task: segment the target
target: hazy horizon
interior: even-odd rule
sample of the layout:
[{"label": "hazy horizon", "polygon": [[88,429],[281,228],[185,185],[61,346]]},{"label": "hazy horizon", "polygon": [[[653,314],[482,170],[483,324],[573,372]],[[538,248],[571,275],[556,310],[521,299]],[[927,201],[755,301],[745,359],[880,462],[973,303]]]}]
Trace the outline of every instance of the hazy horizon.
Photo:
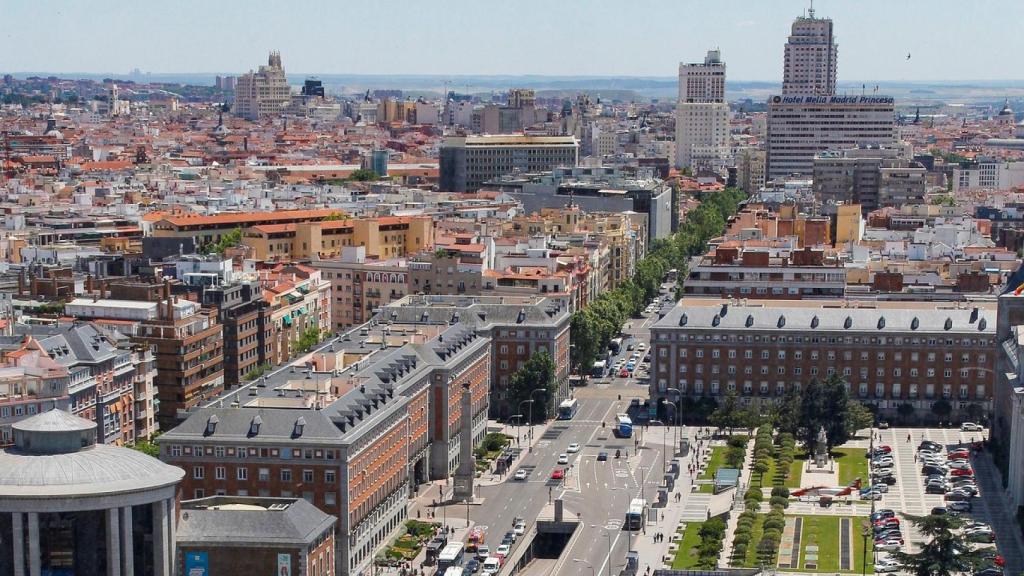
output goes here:
[{"label": "hazy horizon", "polygon": [[[609,0],[571,0],[555,3],[534,0],[482,6],[470,0],[378,3],[279,2],[267,1],[209,3],[193,0],[168,3],[118,0],[94,5],[60,0],[43,0],[6,5],[0,32],[6,46],[32,48],[0,52],[0,71],[19,73],[127,75],[133,68],[154,74],[239,75],[266,62],[268,50],[280,50],[286,71],[294,75],[478,76],[673,78],[679,62],[701,61],[707,49],[720,48],[731,81],[780,82],[783,48],[792,20],[808,8],[807,0],[756,1],[752,0],[643,0],[627,5]],[[1024,53],[1024,35],[1011,33],[1013,23],[1024,21],[1024,2],[988,2],[967,11],[959,0],[938,0],[927,3],[817,1],[816,16],[833,18],[838,47],[840,83],[1020,81],[1011,55]],[[41,27],[62,34],[40,35]]]}]

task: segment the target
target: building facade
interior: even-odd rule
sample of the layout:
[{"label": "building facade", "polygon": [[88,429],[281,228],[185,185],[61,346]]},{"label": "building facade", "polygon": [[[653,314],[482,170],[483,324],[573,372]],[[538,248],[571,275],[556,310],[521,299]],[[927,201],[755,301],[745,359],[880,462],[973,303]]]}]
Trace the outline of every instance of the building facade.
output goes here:
[{"label": "building facade", "polygon": [[837,47],[833,34],[833,23],[831,19],[816,18],[812,7],[806,17],[799,17],[793,22],[790,35],[784,49],[783,94],[830,96],[835,94],[837,75]]},{"label": "building facade", "polygon": [[266,66],[260,66],[259,71],[251,71],[238,77],[235,83],[235,97],[233,111],[235,115],[250,120],[254,120],[283,113],[291,103],[291,91],[281,61],[280,52],[271,52]]},{"label": "building facade", "polygon": [[451,192],[477,191],[486,181],[517,171],[525,173],[547,171],[559,167],[573,167],[578,164],[579,144],[574,136],[480,135],[476,136],[453,136],[445,138],[440,147],[440,190]]},{"label": "building facade", "polygon": [[798,390],[813,378],[821,382],[834,375],[846,381],[851,398],[875,405],[883,417],[895,415],[900,404],[909,404],[917,418],[930,419],[934,402],[948,401],[954,418],[991,411],[995,382],[992,366],[995,350],[995,308],[975,302],[970,308],[952,304],[913,302],[878,302],[869,306],[845,306],[842,300],[810,302],[763,300],[746,305],[745,301],[699,298],[686,298],[652,327],[651,400],[656,404],[663,400],[674,402],[679,398],[672,388],[688,398],[720,398],[733,391],[743,403],[776,401],[790,389]]},{"label": "building facade", "polygon": [[715,167],[725,163],[728,157],[729,128],[728,124],[729,108],[725,101],[725,84],[726,68],[718,50],[710,50],[702,63],[679,64],[679,88],[676,118],[676,167],[681,168],[694,168]]},{"label": "building facade", "polygon": [[892,148],[895,144],[894,120],[894,99],[888,96],[843,96],[775,95],[768,99],[768,138],[766,152],[767,171],[766,178],[772,180],[797,174],[813,175],[815,155],[824,151],[868,146]]},{"label": "building facade", "polygon": [[900,207],[906,204],[919,204],[924,202],[926,189],[926,169],[915,161],[898,158],[898,150],[879,148],[858,148],[849,150],[823,152],[815,155],[813,166],[813,188],[816,201],[824,205],[859,204],[865,213],[884,207]]},{"label": "building facade", "polygon": [[173,576],[174,569],[177,487],[185,472],[135,450],[96,443],[96,421],[81,419],[61,410],[52,410],[14,424],[14,448],[0,451],[0,542],[0,573],[16,576],[75,573],[99,575]]}]

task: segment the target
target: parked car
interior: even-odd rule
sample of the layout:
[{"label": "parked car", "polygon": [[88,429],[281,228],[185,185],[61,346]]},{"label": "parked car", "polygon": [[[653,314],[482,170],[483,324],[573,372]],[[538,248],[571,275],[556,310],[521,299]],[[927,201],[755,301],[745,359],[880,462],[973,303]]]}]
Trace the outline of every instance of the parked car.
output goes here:
[{"label": "parked car", "polygon": [[934,484],[930,484],[926,486],[925,492],[928,494],[946,494],[948,488],[944,485]]},{"label": "parked car", "polygon": [[980,432],[984,431],[984,427],[979,424],[971,422],[965,422],[961,424],[961,430],[963,431]]},{"label": "parked car", "polygon": [[873,501],[877,501],[882,499],[882,495],[881,491],[875,490],[871,490],[867,492],[861,492],[860,496],[862,500]]},{"label": "parked car", "polygon": [[930,512],[931,515],[944,515],[948,513],[948,509],[945,507],[933,507]]},{"label": "parked car", "polygon": [[892,485],[896,484],[896,477],[892,474],[886,474],[882,475],[876,475],[871,478],[874,483],[880,483],[888,485]]},{"label": "parked car", "polygon": [[508,544],[502,544],[497,547],[495,551],[495,555],[500,558],[504,558],[509,554],[511,546]]},{"label": "parked car", "polygon": [[520,521],[521,522],[516,523],[512,531],[518,536],[524,535],[526,530],[526,526],[524,522]]},{"label": "parked car", "polygon": [[1004,572],[1002,568],[998,566],[989,566],[974,572],[974,576],[1004,576]]},{"label": "parked car", "polygon": [[944,447],[942,445],[936,442],[929,440],[923,440],[918,447],[919,450],[925,448],[936,450],[940,450]]},{"label": "parked car", "polygon": [[957,469],[950,471],[950,474],[955,477],[974,477],[974,472],[970,467],[965,469]]},{"label": "parked car", "polygon": [[973,530],[969,530],[964,532],[966,539],[971,542],[990,543],[995,541],[995,533],[989,529],[975,529]]},{"label": "parked car", "polygon": [[480,567],[480,562],[475,558],[470,558],[466,563],[464,567],[465,571],[471,574],[474,574],[479,571]]},{"label": "parked car", "polygon": [[894,510],[890,509],[880,509],[872,513],[870,517],[873,522],[876,521],[888,518],[895,518],[896,515]]},{"label": "parked car", "polygon": [[894,560],[890,559],[882,559],[874,564],[875,573],[879,574],[896,572],[901,569],[901,565]]},{"label": "parked car", "polygon": [[884,541],[875,543],[875,549],[879,550],[890,551],[896,551],[900,550],[903,546],[903,539],[890,539]]},{"label": "parked car", "polygon": [[972,512],[972,503],[969,501],[959,500],[961,501],[951,501],[947,503],[947,507],[951,510],[958,512]]},{"label": "parked car", "polygon": [[951,451],[947,454],[947,460],[964,459],[970,459],[970,453],[967,449],[959,448],[958,449]]},{"label": "parked car", "polygon": [[482,561],[486,561],[489,556],[490,550],[488,545],[484,544],[479,544],[477,548],[475,555],[476,558]]},{"label": "parked car", "polygon": [[501,567],[501,561],[495,557],[488,557],[483,561],[482,572],[482,576],[495,576],[499,571]]}]

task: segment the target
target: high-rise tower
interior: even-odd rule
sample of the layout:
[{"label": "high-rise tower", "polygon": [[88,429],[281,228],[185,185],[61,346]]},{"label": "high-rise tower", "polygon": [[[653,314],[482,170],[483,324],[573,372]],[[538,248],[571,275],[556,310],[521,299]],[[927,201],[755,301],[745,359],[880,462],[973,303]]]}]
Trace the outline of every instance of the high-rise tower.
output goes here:
[{"label": "high-rise tower", "polygon": [[798,17],[792,24],[791,33],[785,46],[783,85],[782,94],[835,95],[837,72],[837,47],[833,33],[833,23],[831,19],[816,18],[812,4],[807,16]]},{"label": "high-rise tower", "polygon": [[724,99],[726,68],[718,50],[709,50],[703,63],[679,64],[679,95],[677,105],[676,134],[676,164],[678,168],[714,167],[724,163],[728,155],[728,106]]}]

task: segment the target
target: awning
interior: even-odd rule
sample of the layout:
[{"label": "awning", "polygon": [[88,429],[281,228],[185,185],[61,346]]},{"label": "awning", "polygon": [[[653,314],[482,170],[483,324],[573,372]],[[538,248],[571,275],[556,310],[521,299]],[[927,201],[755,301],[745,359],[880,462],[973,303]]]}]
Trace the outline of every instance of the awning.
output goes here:
[{"label": "awning", "polygon": [[285,326],[290,327],[292,324],[292,320],[290,316],[284,316],[283,318],[283,322]]}]

